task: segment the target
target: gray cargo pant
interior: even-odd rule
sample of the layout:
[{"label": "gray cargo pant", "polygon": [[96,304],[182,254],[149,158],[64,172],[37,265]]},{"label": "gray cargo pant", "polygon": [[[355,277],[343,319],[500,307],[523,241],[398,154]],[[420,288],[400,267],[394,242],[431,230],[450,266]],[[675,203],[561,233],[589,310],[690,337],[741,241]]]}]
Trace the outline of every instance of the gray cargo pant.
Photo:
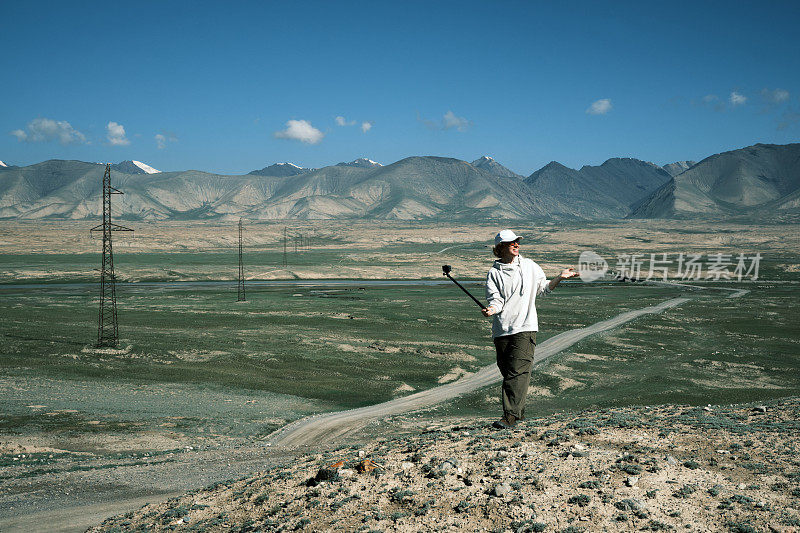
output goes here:
[{"label": "gray cargo pant", "polygon": [[512,415],[519,420],[524,418],[526,396],[529,387],[531,370],[536,342],[536,332],[523,332],[494,338],[497,357],[497,364],[503,378],[502,389],[502,404],[504,416]]}]

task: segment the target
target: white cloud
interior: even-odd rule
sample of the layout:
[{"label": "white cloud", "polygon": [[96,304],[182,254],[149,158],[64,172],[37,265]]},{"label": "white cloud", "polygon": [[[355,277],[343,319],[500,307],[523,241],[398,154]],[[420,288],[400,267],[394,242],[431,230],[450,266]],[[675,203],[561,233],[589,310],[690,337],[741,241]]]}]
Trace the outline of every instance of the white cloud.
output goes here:
[{"label": "white cloud", "polygon": [[365,133],[371,130],[373,126],[373,123],[368,121],[364,121],[361,125],[361,131]]},{"label": "white cloud", "polygon": [[303,120],[290,120],[286,122],[287,129],[274,132],[275,138],[280,138],[294,140],[309,144],[318,144],[323,139],[324,135],[321,131],[313,127],[310,122]]},{"label": "white cloud", "polygon": [[586,114],[597,115],[603,115],[608,113],[612,108],[612,104],[610,99],[599,99],[592,103],[586,110]]},{"label": "white cloud", "polygon": [[342,116],[337,116],[335,120],[338,126],[352,126],[356,124],[355,120],[348,121]]},{"label": "white cloud", "polygon": [[[726,108],[725,102],[720,99],[716,94],[707,94],[700,99],[699,105],[710,107],[717,112],[724,112]],[[694,101],[693,104],[697,104]]]},{"label": "white cloud", "polygon": [[443,130],[456,129],[459,131],[465,131],[472,126],[472,122],[465,118],[456,116],[452,111],[447,111],[443,116],[441,120],[434,120],[423,118],[417,113],[417,119],[430,129],[435,130]]},{"label": "white cloud", "polygon": [[442,122],[442,128],[446,130],[455,128],[458,131],[464,131],[470,127],[471,122],[465,118],[456,116],[453,112],[449,110],[443,117]]},{"label": "white cloud", "polygon": [[80,132],[76,130],[66,121],[57,121],[45,118],[36,118],[27,125],[25,130],[18,129],[9,133],[17,138],[19,142],[46,142],[56,140],[63,145],[72,144],[88,144],[85,136]]},{"label": "white cloud", "polygon": [[107,135],[108,143],[113,146],[125,146],[130,144],[130,140],[127,139],[124,127],[121,124],[111,121],[107,125]]},{"label": "white cloud", "polygon": [[174,133],[166,132],[155,134],[154,138],[156,141],[158,149],[164,149],[168,143],[179,141],[177,137]]},{"label": "white cloud", "polygon": [[730,103],[733,107],[743,105],[748,101],[746,97],[740,93],[735,91],[732,91],[729,98]]},{"label": "white cloud", "polygon": [[762,97],[769,103],[778,104],[789,100],[790,95],[789,92],[783,89],[778,88],[771,90],[764,88],[761,92]]}]

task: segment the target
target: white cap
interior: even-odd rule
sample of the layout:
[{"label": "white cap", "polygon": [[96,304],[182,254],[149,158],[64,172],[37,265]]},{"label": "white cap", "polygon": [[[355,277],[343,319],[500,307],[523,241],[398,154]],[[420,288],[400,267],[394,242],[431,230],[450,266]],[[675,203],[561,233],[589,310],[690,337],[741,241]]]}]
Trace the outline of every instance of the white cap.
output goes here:
[{"label": "white cap", "polygon": [[517,241],[522,239],[522,237],[516,235],[512,230],[504,229],[499,232],[495,237],[494,242],[495,242],[495,246],[501,244],[501,243]]}]

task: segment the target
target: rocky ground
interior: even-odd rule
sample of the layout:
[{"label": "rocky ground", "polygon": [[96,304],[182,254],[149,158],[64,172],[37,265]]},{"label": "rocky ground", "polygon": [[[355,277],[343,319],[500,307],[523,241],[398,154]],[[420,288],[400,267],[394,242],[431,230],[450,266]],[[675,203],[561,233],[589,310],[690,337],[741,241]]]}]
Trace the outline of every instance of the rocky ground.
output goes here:
[{"label": "rocky ground", "polygon": [[524,421],[512,430],[493,430],[486,419],[459,420],[433,426],[411,436],[373,440],[369,444],[302,456],[290,465],[238,480],[221,483],[105,521],[90,531],[296,531],[557,531],[800,531],[800,397],[758,405],[692,407],[672,406],[608,409],[562,414]]}]

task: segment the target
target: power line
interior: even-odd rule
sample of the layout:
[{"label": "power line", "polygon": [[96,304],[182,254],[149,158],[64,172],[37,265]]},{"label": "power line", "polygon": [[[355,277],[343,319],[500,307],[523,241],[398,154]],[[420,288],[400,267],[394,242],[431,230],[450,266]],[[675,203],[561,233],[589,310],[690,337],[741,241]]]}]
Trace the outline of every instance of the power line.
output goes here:
[{"label": "power line", "polygon": [[100,271],[100,297],[97,347],[117,347],[119,343],[117,313],[116,304],[115,277],[113,261],[112,231],[135,231],[129,228],[115,224],[111,222],[111,194],[125,194],[111,186],[111,165],[107,163],[103,178],[103,223],[90,229],[90,232],[102,230],[103,234],[102,265]]},{"label": "power line", "polygon": [[238,226],[239,238],[239,268],[238,291],[237,301],[246,301],[244,275],[242,253],[243,243],[242,234],[243,236],[242,223],[242,219],[240,218]]},{"label": "power line", "polygon": [[283,246],[283,261],[282,266],[286,267],[287,265],[288,267],[287,256],[287,227],[284,227]]}]

